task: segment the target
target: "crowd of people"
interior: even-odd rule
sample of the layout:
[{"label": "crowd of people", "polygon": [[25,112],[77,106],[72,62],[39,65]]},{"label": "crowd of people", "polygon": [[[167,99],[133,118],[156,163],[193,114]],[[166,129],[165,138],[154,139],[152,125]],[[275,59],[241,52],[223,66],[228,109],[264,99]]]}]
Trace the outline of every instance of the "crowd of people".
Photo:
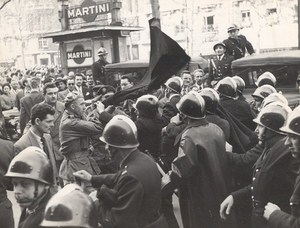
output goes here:
[{"label": "crowd of people", "polygon": [[19,110],[20,137],[15,141],[8,137],[4,119],[1,114],[0,159],[0,227],[15,227],[12,206],[7,196],[6,190],[13,190],[17,202],[23,210],[17,227],[72,227],[175,228],[180,227],[173,211],[173,196],[178,197],[183,228],[218,228],[251,227],[256,228],[279,227],[299,227],[299,207],[300,115],[300,108],[291,109],[285,96],[276,90],[276,78],[271,72],[264,72],[256,81],[257,89],[252,93],[253,101],[248,101],[243,95],[245,83],[242,78],[231,74],[231,61],[243,57],[246,49],[253,55],[253,47],[245,37],[238,34],[239,27],[232,25],[228,30],[230,38],[213,46],[216,56],[211,59],[208,69],[197,69],[193,72],[184,71],[178,76],[172,76],[157,90],[150,94],[142,95],[134,99],[127,99],[115,105],[104,105],[117,91],[126,90],[135,85],[129,74],[121,76],[118,89],[105,84],[106,49],[100,48],[98,52],[99,59],[90,69],[79,73],[70,71],[65,77],[58,69],[37,69],[22,71],[5,72],[2,76],[1,112],[13,109]]}]

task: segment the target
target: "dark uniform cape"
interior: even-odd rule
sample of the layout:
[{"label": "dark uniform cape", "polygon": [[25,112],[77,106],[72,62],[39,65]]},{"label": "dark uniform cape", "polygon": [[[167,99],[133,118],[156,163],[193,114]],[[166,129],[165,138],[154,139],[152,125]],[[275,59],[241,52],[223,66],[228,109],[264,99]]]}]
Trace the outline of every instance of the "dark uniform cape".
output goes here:
[{"label": "dark uniform cape", "polygon": [[14,220],[13,216],[12,205],[10,201],[7,197],[6,189],[12,190],[13,188],[9,180],[4,177],[5,173],[6,173],[10,163],[14,156],[13,145],[14,144],[7,139],[1,136],[0,137],[0,190],[0,227],[7,228],[14,228]]},{"label": "dark uniform cape", "polygon": [[292,214],[289,214],[283,211],[279,210],[274,211],[270,216],[269,221],[270,226],[273,228],[299,228],[300,226],[300,170],[298,170],[297,176],[294,188],[294,191],[290,199],[291,213]]},{"label": "dark uniform cape", "polygon": [[223,107],[234,116],[243,124],[249,128],[250,130],[254,131],[256,127],[256,123],[253,122],[254,117],[253,117],[249,103],[245,101],[239,100],[235,100],[227,98],[223,98],[219,101],[222,106]]},{"label": "dark uniform cape", "polygon": [[220,127],[223,131],[225,138],[226,141],[228,141],[230,137],[230,126],[228,121],[215,114],[207,114],[206,117],[207,121],[211,123],[213,123]]},{"label": "dark uniform cape", "polygon": [[226,54],[225,53],[221,60],[218,59],[217,56],[215,56],[211,59],[210,60],[209,71],[209,75],[207,81],[210,85],[210,82],[214,80],[218,81],[227,76],[232,76],[232,73],[231,64],[234,59],[233,57]]},{"label": "dark uniform cape", "polygon": [[158,119],[154,119],[143,117],[138,117],[138,118],[135,122],[137,128],[138,142],[140,143],[139,147],[138,147],[140,151],[144,152],[148,151],[155,160],[160,156],[161,135],[162,127],[161,123]]},{"label": "dark uniform cape", "polygon": [[247,40],[245,36],[239,34],[237,39],[233,38],[229,38],[223,41],[223,42],[226,46],[226,53],[229,55],[234,57],[234,60],[244,57],[247,49],[247,50],[250,55],[254,53],[254,50],[252,44]]},{"label": "dark uniform cape", "polygon": [[179,198],[182,221],[184,228],[212,228],[235,227],[230,218],[226,220],[221,220],[219,213],[219,209],[220,205],[230,190],[230,182],[231,180],[225,150],[225,138],[222,131],[217,125],[210,123],[209,124],[206,119],[202,119],[195,122],[188,124],[182,135],[178,156],[173,162],[173,175],[171,173],[171,182],[174,180],[172,176],[181,176],[181,184],[179,188]]},{"label": "dark uniform cape", "polygon": [[38,206],[34,211],[33,213],[29,214],[26,213],[26,209],[24,209],[22,210],[20,219],[19,223],[18,228],[37,228],[41,227],[39,226],[43,220],[44,216],[44,213],[46,206],[52,195],[50,191],[48,191],[48,192],[41,201]]},{"label": "dark uniform cape", "polygon": [[181,98],[180,94],[173,94],[175,95],[171,95],[171,96],[167,103],[164,105],[161,118],[162,123],[163,127],[168,125],[170,123],[170,119],[175,116],[179,112],[176,106],[176,105],[179,101]]},{"label": "dark uniform cape", "polygon": [[263,218],[264,208],[267,203],[270,202],[274,203],[280,207],[282,211],[289,213],[290,212],[289,199],[292,193],[297,171],[299,167],[299,162],[293,158],[287,146],[284,144],[286,137],[278,134],[267,141],[263,152],[255,164],[253,173],[252,184],[244,188],[233,193],[232,194],[235,203],[243,202],[251,197],[253,205],[252,216],[252,228],[271,228],[266,219]]},{"label": "dark uniform cape", "polygon": [[[110,208],[100,215],[102,218],[104,228],[141,228],[145,227],[158,228],[164,228],[165,221],[163,220],[164,223],[157,223],[160,217],[159,212],[161,201],[161,179],[160,174],[153,159],[138,150],[133,150],[128,156],[124,158],[119,171],[116,176],[112,189],[116,192],[116,199]],[[99,187],[98,182],[104,178],[101,175],[92,177],[92,185],[95,187]],[[146,226],[152,224],[152,226]]]},{"label": "dark uniform cape", "polygon": [[96,84],[106,84],[105,78],[105,74],[104,67],[109,63],[105,60],[103,60],[99,59],[99,60],[93,63],[92,66],[93,79]]}]

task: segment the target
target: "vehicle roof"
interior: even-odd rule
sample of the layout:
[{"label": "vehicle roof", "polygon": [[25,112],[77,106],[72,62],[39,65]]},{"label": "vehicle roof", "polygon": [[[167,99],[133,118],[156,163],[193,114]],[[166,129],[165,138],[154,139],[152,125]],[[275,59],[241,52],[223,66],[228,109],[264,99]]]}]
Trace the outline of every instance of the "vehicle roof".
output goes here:
[{"label": "vehicle roof", "polygon": [[236,60],[232,62],[232,69],[244,67],[266,66],[277,65],[293,65],[300,64],[300,50],[295,50],[291,51],[283,51],[279,52],[265,53],[254,55],[247,56],[243,58]]},{"label": "vehicle roof", "polygon": [[[105,67],[105,69],[109,70],[120,69],[120,70],[125,69],[132,68],[130,69],[141,68],[147,68],[149,65],[149,60],[142,59],[140,60],[136,60],[126,61],[118,63],[108,64]],[[208,63],[208,61],[204,59],[205,58],[199,56],[199,57],[192,57],[190,63],[199,63],[199,65],[203,68],[207,67]]]}]

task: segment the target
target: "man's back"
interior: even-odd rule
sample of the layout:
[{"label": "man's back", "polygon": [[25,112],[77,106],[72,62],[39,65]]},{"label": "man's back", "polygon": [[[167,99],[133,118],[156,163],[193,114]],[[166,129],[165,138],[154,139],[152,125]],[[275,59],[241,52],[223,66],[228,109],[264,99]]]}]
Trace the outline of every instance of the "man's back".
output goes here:
[{"label": "man's back", "polygon": [[24,97],[20,100],[20,129],[22,134],[24,130],[26,126],[26,125],[30,119],[31,112],[31,108],[36,104],[41,103],[44,99],[44,97],[42,93],[35,91],[34,91]]}]

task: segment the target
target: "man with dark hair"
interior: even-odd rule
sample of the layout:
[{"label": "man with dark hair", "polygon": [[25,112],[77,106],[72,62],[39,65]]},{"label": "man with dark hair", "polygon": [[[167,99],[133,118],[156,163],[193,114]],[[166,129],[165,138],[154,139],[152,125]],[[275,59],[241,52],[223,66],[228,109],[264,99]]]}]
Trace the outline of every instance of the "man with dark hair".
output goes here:
[{"label": "man with dark hair", "polygon": [[59,129],[60,124],[63,113],[65,108],[63,103],[57,100],[58,88],[57,88],[55,83],[46,83],[43,89],[43,91],[45,99],[43,103],[47,104],[53,107],[55,111],[54,115],[54,119],[53,122],[54,126],[51,128],[50,133],[52,139],[53,145],[53,150],[56,162],[57,170],[58,172],[61,163],[63,159],[63,156],[60,151]]},{"label": "man with dark hair", "polygon": [[89,89],[92,89],[95,85],[95,83],[93,77],[92,70],[87,70],[86,73],[86,84]]},{"label": "man with dark hair", "polygon": [[229,36],[226,40],[223,41],[227,48],[227,54],[234,57],[234,60],[244,57],[247,49],[247,51],[251,56],[254,52],[254,50],[252,44],[248,41],[246,37],[242,35],[238,35],[239,31],[240,28],[237,25],[233,24],[227,29]]},{"label": "man with dark hair", "polygon": [[66,81],[67,85],[67,89],[63,91],[58,92],[58,101],[63,102],[64,102],[65,98],[67,95],[69,93],[73,91],[74,91],[75,87],[75,78],[70,76],[69,76]]},{"label": "man with dark hair", "polygon": [[30,80],[30,82],[31,92],[20,100],[20,126],[21,134],[23,134],[23,132],[30,118],[31,113],[31,109],[34,105],[39,103],[43,101],[44,99],[43,95],[40,91],[40,85],[41,79],[37,77],[35,77]]},{"label": "man with dark hair", "polygon": [[120,84],[121,90],[123,90],[131,88],[133,86],[133,82],[132,78],[128,75],[124,75],[121,77]]},{"label": "man with dark hair", "polygon": [[92,91],[88,88],[83,86],[83,75],[81,74],[76,74],[75,77],[75,88],[77,91],[78,92],[83,95],[83,96],[85,100],[93,98],[92,97]]},{"label": "man with dark hair", "polygon": [[51,129],[54,125],[54,119],[55,109],[48,104],[45,103],[35,104],[31,110],[31,126],[27,132],[14,144],[14,150],[16,155],[21,151],[30,146],[35,146],[43,150],[46,154],[52,165],[54,178],[56,179],[57,175],[56,163],[54,154],[52,140],[50,135]]}]

